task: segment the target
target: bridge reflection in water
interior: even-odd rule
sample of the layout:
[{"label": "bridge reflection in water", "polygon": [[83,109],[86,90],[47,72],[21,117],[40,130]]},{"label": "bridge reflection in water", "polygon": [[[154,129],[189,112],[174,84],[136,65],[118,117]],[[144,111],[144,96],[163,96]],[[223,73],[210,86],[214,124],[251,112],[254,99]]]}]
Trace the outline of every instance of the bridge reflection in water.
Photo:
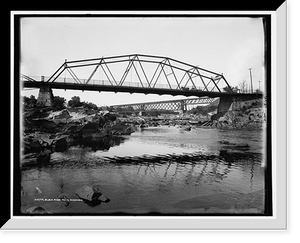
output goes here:
[{"label": "bridge reflection in water", "polygon": [[[261,131],[223,131],[216,129],[195,129],[189,132],[181,133],[176,128],[160,127],[134,133],[123,140],[109,141],[102,146],[102,140],[96,150],[91,143],[75,144],[66,151],[52,153],[50,163],[41,168],[32,162],[22,168],[22,185],[27,196],[23,198],[25,208],[32,204],[32,198],[36,198],[35,187],[39,187],[46,198],[56,198],[58,194],[64,193],[70,198],[74,198],[74,191],[84,185],[100,185],[102,192],[112,200],[108,203],[92,207],[83,203],[72,203],[67,207],[53,207],[57,204],[48,204],[41,202],[37,204],[53,213],[80,214],[120,214],[141,215],[150,213],[179,215],[212,214],[227,213],[231,214],[248,213],[260,214],[264,212],[264,169],[260,164],[264,160],[262,154],[263,144]],[[239,146],[245,142],[249,146]]]}]

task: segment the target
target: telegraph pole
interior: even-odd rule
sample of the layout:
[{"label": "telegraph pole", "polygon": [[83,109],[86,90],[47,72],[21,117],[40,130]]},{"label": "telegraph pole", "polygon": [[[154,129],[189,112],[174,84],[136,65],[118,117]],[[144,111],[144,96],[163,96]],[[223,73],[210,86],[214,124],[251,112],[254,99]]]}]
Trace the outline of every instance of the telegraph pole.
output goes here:
[{"label": "telegraph pole", "polygon": [[247,69],[249,70],[250,74],[251,88],[251,93],[253,93],[253,89],[252,80],[252,75],[251,70],[252,68]]}]

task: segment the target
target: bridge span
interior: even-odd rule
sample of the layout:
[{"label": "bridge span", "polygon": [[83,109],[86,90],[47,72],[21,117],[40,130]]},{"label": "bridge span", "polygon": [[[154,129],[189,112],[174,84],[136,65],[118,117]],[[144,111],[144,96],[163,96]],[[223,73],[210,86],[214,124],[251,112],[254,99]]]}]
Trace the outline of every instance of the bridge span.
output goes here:
[{"label": "bridge span", "polygon": [[[22,75],[21,80],[24,88],[40,88],[38,103],[43,103],[51,106],[51,102],[45,103],[44,100],[49,101],[53,89],[98,91],[113,92],[141,93],[146,94],[169,95],[175,96],[180,95],[188,97],[193,96],[197,97],[220,98],[219,111],[223,106],[224,109],[236,99],[251,99],[262,98],[262,94],[254,93],[249,94],[239,93],[233,90],[222,73],[218,73],[201,67],[167,57],[139,54],[126,55],[67,61],[67,60],[49,77],[43,76],[37,77]],[[86,79],[79,78],[79,73],[86,76]]]},{"label": "bridge span", "polygon": [[206,105],[210,104],[218,99],[219,98],[214,98],[204,97],[202,98],[196,98],[182,99],[163,101],[150,102],[138,103],[115,105],[110,106],[111,108],[122,110],[147,111],[158,110],[184,111],[188,110],[188,106],[202,105]]},{"label": "bridge span", "polygon": [[[220,97],[244,97],[246,98],[253,97],[253,99],[262,97],[262,94],[236,93],[219,92],[198,90],[194,89],[180,89],[158,88],[151,88],[134,86],[134,84],[131,86],[118,86],[102,84],[82,84],[65,82],[58,82],[50,83],[39,80],[34,82],[22,79],[23,87],[26,88],[36,88],[47,87],[52,89],[75,90],[89,91],[106,92],[113,92],[117,93],[119,92],[132,93],[130,94],[137,93],[147,94],[168,95],[176,96],[179,95],[189,97],[191,96],[217,98]],[[99,80],[99,83],[106,82]]]}]

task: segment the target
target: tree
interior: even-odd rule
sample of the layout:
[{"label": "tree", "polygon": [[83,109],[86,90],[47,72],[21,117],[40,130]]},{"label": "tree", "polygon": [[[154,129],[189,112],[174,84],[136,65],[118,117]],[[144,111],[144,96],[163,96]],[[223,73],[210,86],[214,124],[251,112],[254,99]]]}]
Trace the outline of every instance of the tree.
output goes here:
[{"label": "tree", "polygon": [[247,89],[247,84],[246,80],[242,80],[238,85],[239,88],[241,93],[245,93]]},{"label": "tree", "polygon": [[199,106],[195,107],[190,110],[190,113],[195,115],[199,114],[205,116],[210,112],[215,111],[217,108],[217,106],[213,105],[207,105],[205,106]]},{"label": "tree", "polygon": [[53,109],[56,110],[60,110],[65,109],[65,107],[66,99],[62,97],[58,96],[54,96],[53,99]]},{"label": "tree", "polygon": [[239,89],[238,86],[234,86],[236,87],[232,87],[234,88],[232,89],[234,93],[238,93]]},{"label": "tree", "polygon": [[78,96],[74,96],[71,98],[72,99],[68,101],[68,106],[72,107],[72,108],[81,106],[82,104],[81,100],[80,102],[80,97]]},{"label": "tree", "polygon": [[233,88],[234,87],[227,86],[225,87],[223,87],[223,91],[227,92],[228,93],[232,93],[233,91],[232,92]]},{"label": "tree", "polygon": [[25,108],[31,108],[36,106],[37,100],[34,95],[29,96],[31,97],[24,96],[23,99],[23,103]]},{"label": "tree", "polygon": [[89,109],[98,110],[98,109],[97,105],[91,102],[82,102],[82,106],[85,108]]},{"label": "tree", "polygon": [[23,103],[24,107],[28,107],[30,102],[30,98],[26,96],[24,96],[23,99]]}]

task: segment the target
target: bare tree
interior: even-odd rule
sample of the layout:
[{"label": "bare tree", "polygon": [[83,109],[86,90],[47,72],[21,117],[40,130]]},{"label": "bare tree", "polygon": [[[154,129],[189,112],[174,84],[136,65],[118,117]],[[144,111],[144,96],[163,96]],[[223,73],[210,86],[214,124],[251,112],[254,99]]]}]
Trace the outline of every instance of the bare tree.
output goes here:
[{"label": "bare tree", "polygon": [[246,80],[242,80],[238,85],[239,88],[241,93],[245,93],[247,89],[247,84]]}]

